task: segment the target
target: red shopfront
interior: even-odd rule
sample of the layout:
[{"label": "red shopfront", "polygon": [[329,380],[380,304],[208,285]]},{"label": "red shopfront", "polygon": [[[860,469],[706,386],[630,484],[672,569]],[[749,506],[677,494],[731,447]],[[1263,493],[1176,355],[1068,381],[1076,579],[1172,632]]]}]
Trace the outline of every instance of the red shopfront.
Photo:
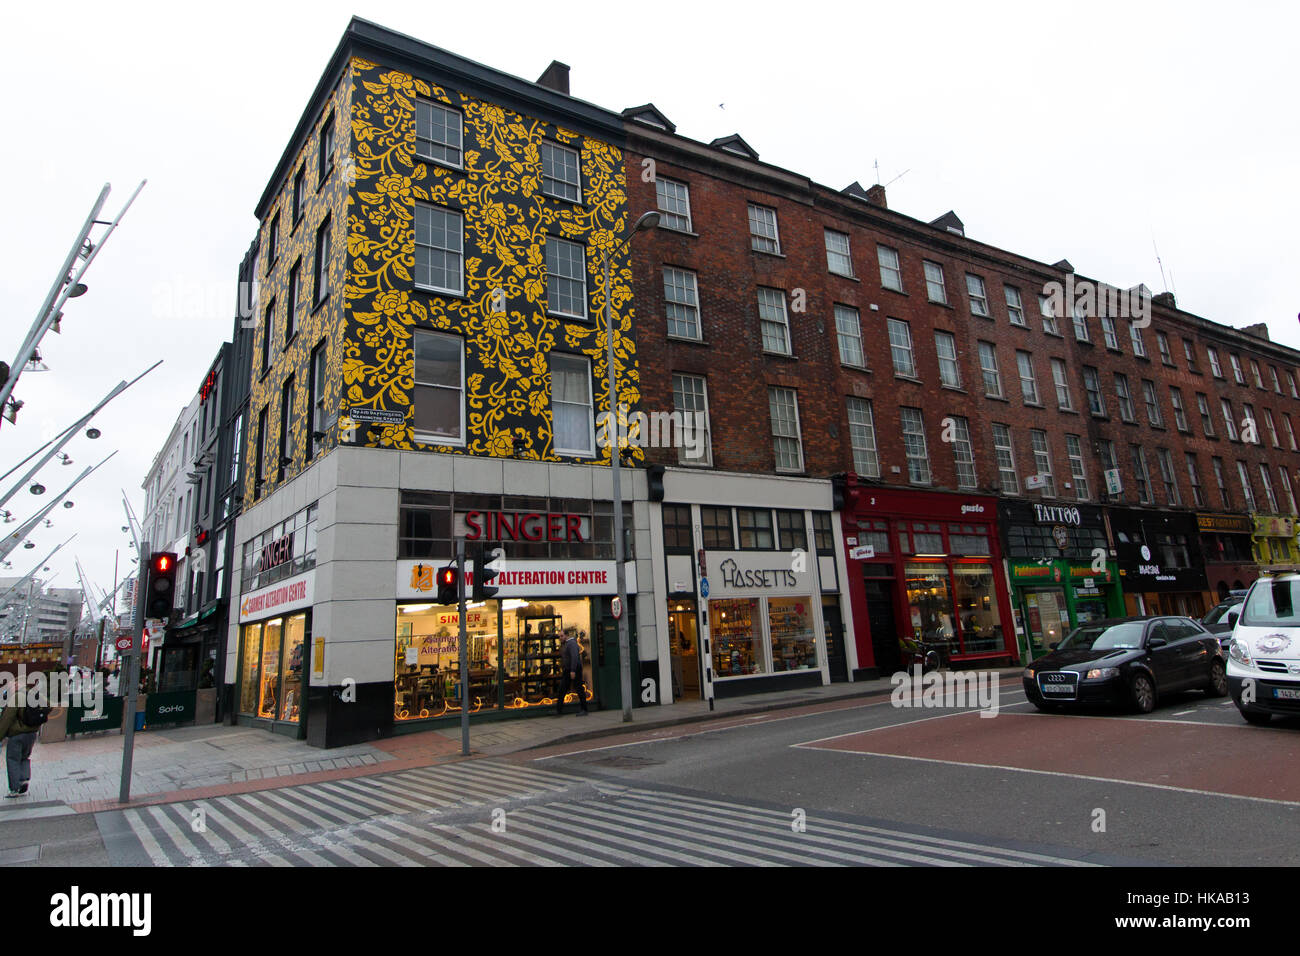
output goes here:
[{"label": "red shopfront", "polygon": [[846,481],[841,515],[853,612],[858,664],[854,679],[893,673],[902,667],[899,637],[919,638],[945,646],[945,658],[955,666],[976,666],[1017,660],[1014,625],[997,528],[997,499],[983,496],[895,489],[859,484],[850,475]]}]

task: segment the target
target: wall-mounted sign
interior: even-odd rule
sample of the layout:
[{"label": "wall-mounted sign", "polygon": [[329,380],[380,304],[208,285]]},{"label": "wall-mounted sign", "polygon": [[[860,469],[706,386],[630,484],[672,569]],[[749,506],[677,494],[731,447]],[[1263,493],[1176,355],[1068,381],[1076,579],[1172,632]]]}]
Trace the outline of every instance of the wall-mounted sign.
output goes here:
[{"label": "wall-mounted sign", "polygon": [[[491,584],[498,589],[498,597],[553,597],[613,594],[617,592],[615,562],[603,560],[507,559],[501,571]],[[426,559],[397,561],[396,584],[397,598],[410,598],[436,596],[435,570],[447,563]],[[636,593],[637,585],[634,561],[625,563],[625,582],[627,593]],[[466,589],[472,588],[474,579],[474,562],[466,561]]]},{"label": "wall-mounted sign", "polygon": [[469,511],[455,514],[457,528],[463,523],[466,540],[549,542],[567,542],[582,543],[591,539],[590,517],[582,515],[563,513]]},{"label": "wall-mounted sign", "polygon": [[342,410],[341,417],[346,417],[359,424],[381,424],[388,425],[403,424],[406,419],[406,413],[401,410],[386,410],[358,407],[354,407]]},{"label": "wall-mounted sign", "polygon": [[1028,490],[1035,490],[1043,488],[1046,483],[1045,475],[1039,474],[1035,474],[1026,477],[1025,482],[1025,488]]},{"label": "wall-mounted sign", "polygon": [[311,606],[313,602],[315,570],[245,594],[241,597],[239,619],[241,623],[292,611]]},{"label": "wall-mounted sign", "polygon": [[286,562],[292,559],[294,534],[291,532],[269,543],[262,548],[257,566],[257,573],[261,573]]},{"label": "wall-mounted sign", "polygon": [[796,563],[783,552],[744,552],[730,551],[716,553],[717,566],[716,573],[711,579],[715,596],[740,596],[762,594],[797,593],[812,594],[814,580],[811,561]]},{"label": "wall-mounted sign", "polygon": [[1035,519],[1039,524],[1068,525],[1079,527],[1082,523],[1082,515],[1079,508],[1075,507],[1044,505],[1035,503],[1033,507]]},{"label": "wall-mounted sign", "polygon": [[1118,496],[1122,494],[1123,488],[1119,469],[1108,469],[1104,473],[1106,484],[1107,494],[1114,496]]},{"label": "wall-mounted sign", "polygon": [[851,548],[849,555],[851,559],[859,560],[875,558],[874,545],[863,545]]},{"label": "wall-mounted sign", "polygon": [[1211,514],[1200,513],[1196,515],[1197,526],[1200,531],[1232,533],[1252,533],[1254,529],[1251,519],[1244,515],[1226,514]]},{"label": "wall-mounted sign", "polygon": [[1053,538],[1058,548],[1063,550],[1067,548],[1069,543],[1069,538],[1068,529],[1063,525],[1053,525],[1052,532]]}]

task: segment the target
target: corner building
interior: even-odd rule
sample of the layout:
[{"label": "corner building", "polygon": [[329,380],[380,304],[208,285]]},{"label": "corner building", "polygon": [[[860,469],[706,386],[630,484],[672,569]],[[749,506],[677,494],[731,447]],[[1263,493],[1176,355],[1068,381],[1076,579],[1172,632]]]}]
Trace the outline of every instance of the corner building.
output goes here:
[{"label": "corner building", "polygon": [[[576,631],[589,661],[587,692],[594,706],[619,707],[617,628],[609,610],[614,591],[613,500],[608,451],[597,442],[597,418],[608,406],[602,255],[628,228],[621,119],[567,95],[567,68],[555,63],[537,83],[528,83],[355,18],[349,25],[258,204],[256,342],[244,453],[243,511],[237,523],[232,588],[240,604],[229,631],[226,682],[237,720],[332,746],[425,727],[470,709],[476,720],[543,712],[556,704],[559,642]],[[470,686],[460,686],[457,608],[437,606],[433,571],[454,559],[454,529],[463,522],[473,544],[504,549],[503,587],[494,599],[467,608]],[[645,473],[633,469],[623,483],[633,655],[649,608],[637,581],[650,582],[646,506]],[[612,258],[619,401],[641,407],[627,255]]]}]

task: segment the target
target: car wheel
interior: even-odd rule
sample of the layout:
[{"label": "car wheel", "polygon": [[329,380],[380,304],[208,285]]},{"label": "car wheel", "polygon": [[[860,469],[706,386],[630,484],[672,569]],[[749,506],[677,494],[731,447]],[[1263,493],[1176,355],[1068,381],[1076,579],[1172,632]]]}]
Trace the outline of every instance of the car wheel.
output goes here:
[{"label": "car wheel", "polygon": [[1225,668],[1221,660],[1217,659],[1211,661],[1209,680],[1205,690],[1208,697],[1222,697],[1229,693]]},{"label": "car wheel", "polygon": [[1261,726],[1271,723],[1272,715],[1267,713],[1250,711],[1239,711],[1243,717],[1250,725]]},{"label": "car wheel", "polygon": [[1153,711],[1156,703],[1156,689],[1151,679],[1147,674],[1139,673],[1132,680],[1130,687],[1133,706],[1140,713],[1146,714]]}]

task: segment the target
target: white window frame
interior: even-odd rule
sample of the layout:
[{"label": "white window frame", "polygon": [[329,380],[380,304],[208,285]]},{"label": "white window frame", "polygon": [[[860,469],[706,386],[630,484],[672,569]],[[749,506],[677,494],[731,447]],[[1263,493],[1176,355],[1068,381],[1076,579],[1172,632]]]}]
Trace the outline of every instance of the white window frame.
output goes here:
[{"label": "white window frame", "polygon": [[[828,271],[834,274],[854,279],[854,274],[851,253],[851,241],[849,235],[829,228],[824,228],[824,238],[826,250]],[[843,268],[838,268],[836,263],[842,259]],[[838,245],[842,239],[842,249],[832,247]]]},{"label": "white window frame", "polygon": [[1297,511],[1294,491],[1289,471],[1285,466],[1278,466],[1278,470],[1281,480],[1283,489],[1286,493],[1289,506],[1289,514],[1295,515]]},{"label": "white window frame", "polygon": [[1199,473],[1199,468],[1196,457],[1192,452],[1186,452],[1185,457],[1189,479],[1191,485],[1194,505],[1201,508],[1208,507],[1208,499],[1206,498]]},{"label": "white window frame", "polygon": [[[1083,378],[1085,386],[1085,397],[1090,415],[1106,417],[1106,411],[1100,379],[1100,371],[1095,368],[1084,366],[1083,371]],[[1097,408],[1094,410],[1092,400],[1095,395]],[[1090,378],[1094,388],[1088,388]]]},{"label": "white window frame", "polygon": [[[588,296],[586,247],[554,235],[548,235],[545,240],[546,290],[548,314],[581,321],[586,321],[588,317]],[[555,305],[551,278],[581,285],[581,291],[579,298],[582,308],[582,313],[564,312]],[[578,251],[580,278],[557,273],[552,269],[552,253],[556,255],[555,262],[560,264],[559,251],[566,247]]]},{"label": "white window frame", "polygon": [[[769,385],[769,416],[776,471],[783,473],[798,473],[804,470],[797,390],[794,389]],[[781,441],[794,442],[797,460],[796,466],[782,465],[780,447]],[[789,407],[794,412],[792,422],[777,412]],[[792,429],[794,434],[786,433]]]},{"label": "white window frame", "polygon": [[[418,329],[412,335],[456,341],[458,347],[460,368],[459,385],[456,390],[459,396],[458,409],[458,434],[454,438],[413,430],[414,438],[418,443],[453,446],[463,446],[466,441],[466,343],[463,338],[438,331]],[[413,378],[412,403],[416,402],[416,387],[423,387],[449,390],[453,387],[441,383],[421,382],[418,378],[418,364],[413,356],[412,374]],[[415,339],[413,338],[411,347],[415,348]]]},{"label": "white window frame", "polygon": [[[917,373],[913,345],[909,323],[903,319],[887,318],[887,333],[890,345],[891,359],[895,375],[911,379],[917,379]],[[899,366],[899,351],[906,354],[908,370],[904,371]],[[906,339],[905,343],[895,341],[895,334],[898,330]]]},{"label": "white window frame", "polygon": [[[926,281],[928,301],[936,303],[947,305],[946,284],[944,272],[942,264],[929,260],[923,260],[923,265]],[[934,295],[937,287],[938,296]]]},{"label": "white window frame", "polygon": [[1058,318],[1053,311],[1050,297],[1040,293],[1038,297],[1039,301],[1040,313],[1044,332],[1051,335],[1060,336]]},{"label": "white window frame", "polygon": [[1144,340],[1142,336],[1141,327],[1134,322],[1130,322],[1130,337],[1134,353],[1137,357],[1147,358],[1148,356]]},{"label": "white window frame", "polygon": [[[665,228],[689,234],[693,232],[693,225],[688,184],[656,175],[656,200],[657,208],[661,215],[660,224]],[[680,225],[679,221],[685,219],[685,226]],[[682,208],[686,209],[683,215]]]},{"label": "white window frame", "polygon": [[1018,372],[1020,380],[1022,401],[1027,405],[1039,406],[1041,403],[1036,381],[1036,373],[1033,367],[1031,353],[1020,350],[1016,351]]},{"label": "white window frame", "polygon": [[[900,293],[904,291],[901,269],[901,257],[896,249],[877,243],[877,255],[882,287]],[[892,263],[888,261],[892,256]]]},{"label": "white window frame", "polygon": [[1265,408],[1264,411],[1265,421],[1271,435],[1273,446],[1280,449],[1282,447],[1280,441],[1279,434],[1276,427],[1276,423],[1271,409]]},{"label": "white window frame", "polygon": [[878,451],[874,421],[874,411],[870,399],[849,396],[846,401],[846,408],[855,473],[877,479],[880,475]]},{"label": "white window frame", "polygon": [[[924,417],[921,409],[907,406],[899,406],[899,418],[908,470],[908,480],[911,485],[932,485],[932,476],[924,427]],[[915,423],[910,421],[911,413],[915,413]],[[916,428],[909,432],[909,424],[915,424]],[[914,465],[917,471],[917,477],[912,476]]]},{"label": "white window frame", "polygon": [[1073,322],[1076,341],[1091,342],[1090,332],[1087,322],[1087,316],[1081,304],[1075,304],[1073,311]]},{"label": "white window frame", "polygon": [[1248,511],[1254,512],[1258,510],[1256,504],[1253,488],[1250,482],[1248,468],[1244,461],[1238,460],[1238,473]]},{"label": "white window frame", "polygon": [[[543,140],[540,149],[542,164],[542,193],[547,196],[578,204],[583,203],[581,160],[580,151],[549,140]],[[566,173],[571,169],[577,178],[576,184],[567,178],[560,178],[557,173]],[[572,156],[572,165],[564,161],[558,164],[554,161],[560,156]],[[567,195],[568,190],[574,190],[577,195]],[[545,172],[549,164],[552,173]]]},{"label": "white window frame", "polygon": [[1067,455],[1070,464],[1072,481],[1076,495],[1077,500],[1087,500],[1091,497],[1083,458],[1081,441],[1078,435],[1066,434]]},{"label": "white window frame", "polygon": [[[978,340],[977,347],[979,357],[984,390],[986,397],[1003,398],[1004,395],[995,343]],[[985,363],[986,356],[992,360],[992,366]],[[990,376],[992,376],[993,389],[990,389]]]},{"label": "white window frame", "polygon": [[[776,209],[751,202],[747,204],[752,250],[775,255],[781,255],[778,215]],[[770,235],[766,230],[770,227]]]},{"label": "white window frame", "polygon": [[1069,385],[1067,369],[1064,360],[1057,358],[1051,358],[1050,361],[1059,409],[1070,411],[1074,411]]},{"label": "white window frame", "polygon": [[1222,368],[1217,350],[1211,346],[1207,346],[1207,351],[1212,373],[1215,378],[1223,379]]},{"label": "white window frame", "polygon": [[[935,345],[939,368],[941,385],[959,390],[962,386],[960,368],[957,358],[957,347],[955,337],[952,333],[942,330],[935,330]],[[950,354],[945,354],[945,347],[950,350]]]},{"label": "white window frame", "polygon": [[[591,361],[588,357],[556,352],[551,352],[548,356],[548,372],[551,377],[551,398],[552,452],[557,455],[592,458],[597,454],[595,439],[594,414],[594,404],[592,392]],[[576,449],[561,447],[559,443],[558,431],[555,427],[557,404],[575,407],[585,407],[589,438],[587,449]],[[556,362],[565,363],[581,364],[584,370],[583,380],[587,389],[587,399],[585,404],[574,402],[557,402],[554,386],[554,375]],[[609,435],[611,453],[615,453],[618,443],[616,435]]]},{"label": "white window frame", "polygon": [[1239,441],[1238,433],[1234,415],[1231,408],[1230,400],[1224,397],[1221,401],[1221,410],[1224,416],[1229,440],[1234,441]]},{"label": "white window frame", "polygon": [[[415,157],[420,160],[456,169],[463,169],[464,141],[464,118],[462,113],[443,104],[417,97],[415,121],[416,136],[415,143]],[[430,137],[420,137],[419,132],[422,123],[422,112],[429,117],[430,132],[432,132],[432,116],[439,112],[455,119],[456,142],[453,146],[449,140],[439,141]],[[454,152],[455,159],[436,155],[434,151],[422,152],[421,148],[427,144],[435,150],[440,149],[450,154]],[[453,127],[451,123],[446,123],[444,127],[450,131]]]},{"label": "white window frame", "polygon": [[1149,424],[1154,427],[1164,428],[1163,415],[1158,403],[1158,397],[1154,381],[1143,379],[1142,384],[1144,398]]},{"label": "white window frame", "polygon": [[[697,458],[689,457],[684,443],[679,447],[678,460],[679,464],[695,467],[707,467],[712,465],[711,444],[711,424],[709,418],[709,403],[706,377],[689,373],[673,372],[671,381],[674,404],[674,410],[680,413],[684,426],[688,415],[692,415],[699,410],[704,412],[704,430],[703,455]],[[685,409],[678,399],[679,395],[684,397],[688,394],[686,388],[679,388],[679,381],[684,387],[688,382],[693,386],[698,382],[699,388],[690,388],[690,396],[693,403],[698,396],[703,408]],[[692,417],[690,426],[694,429],[694,418]]]},{"label": "white window frame", "polygon": [[1131,397],[1131,393],[1126,375],[1122,373],[1115,373],[1114,377],[1117,399],[1119,403],[1121,421],[1131,423],[1136,423],[1136,416]]},{"label": "white window frame", "polygon": [[1279,513],[1277,502],[1269,473],[1267,464],[1260,462],[1258,466],[1265,493],[1265,496],[1269,506],[1269,514],[1275,514]]},{"label": "white window frame", "polygon": [[988,304],[985,280],[977,275],[966,273],[965,278],[969,304],[972,315],[987,318],[992,318]]},{"label": "white window frame", "polygon": [[[663,276],[665,303],[665,326],[667,337],[699,341],[703,339],[702,322],[699,304],[697,274],[692,271],[672,266],[664,265]],[[674,330],[674,325],[694,325],[694,334]],[[688,316],[686,320],[672,315],[674,309],[680,310]],[[680,290],[685,297],[686,301],[672,296]],[[681,276],[682,282],[669,281]]]},{"label": "white window frame", "polygon": [[[757,306],[760,325],[760,344],[763,352],[788,356],[792,354],[792,344],[784,290],[761,286],[757,289]],[[771,327],[780,328],[783,348],[779,349],[770,348],[768,342],[769,337],[767,333]],[[775,305],[779,302],[779,317],[775,315]]]},{"label": "white window frame", "polygon": [[[415,283],[417,289],[462,296],[464,288],[464,221],[462,213],[435,204],[415,202],[414,234],[418,237],[421,229],[421,218],[422,210],[431,216],[427,224],[431,233],[436,229],[434,218],[439,215],[445,216],[449,222],[454,222],[457,228],[448,232],[459,240],[459,248],[445,247],[436,245],[431,241],[423,244],[416,238],[415,251],[417,277]],[[458,281],[457,286],[440,286],[419,281],[420,255],[422,249],[428,250],[431,257],[438,253],[459,262],[459,268],[454,271]],[[429,267],[432,272],[432,257]]]},{"label": "white window frame", "polygon": [[1031,429],[1031,449],[1036,475],[1045,476],[1045,482],[1041,489],[1041,496],[1047,498],[1056,498],[1056,487],[1049,441],[1046,431],[1039,429]]},{"label": "white window frame", "polygon": [[975,463],[971,441],[968,421],[965,417],[951,416],[953,427],[953,444],[954,463],[958,488],[965,490],[976,489],[978,485]]},{"label": "white window frame", "polygon": [[1170,506],[1181,506],[1181,496],[1177,483],[1170,450],[1166,448],[1158,448],[1157,453],[1158,463],[1160,467],[1167,500]]},{"label": "white window frame", "polygon": [[[1002,494],[1020,494],[1020,489],[1015,460],[1014,446],[1010,426],[1000,423],[992,423],[992,428],[995,454]],[[1005,444],[999,440],[1005,435]],[[1008,485],[1007,475],[1011,477]]]},{"label": "white window frame", "polygon": [[1157,331],[1156,334],[1158,350],[1160,354],[1162,362],[1168,366],[1175,367],[1167,335],[1161,331]]},{"label": "white window frame", "polygon": [[1293,424],[1289,415],[1283,412],[1283,419],[1284,425],[1288,434],[1288,440],[1292,451],[1300,450],[1300,446],[1297,442]]},{"label": "white window frame", "polygon": [[1230,362],[1233,372],[1234,382],[1239,385],[1245,385],[1246,381],[1244,369],[1241,362],[1240,356],[1235,353],[1229,353]]},{"label": "white window frame", "polygon": [[1145,504],[1154,503],[1154,496],[1150,481],[1149,473],[1142,445],[1131,445],[1135,478],[1136,490],[1139,502]]},{"label": "white window frame", "polygon": [[1174,410],[1175,423],[1178,430],[1184,433],[1190,433],[1190,426],[1186,413],[1181,391],[1177,386],[1170,386],[1170,394],[1171,404]]},{"label": "white window frame", "polygon": [[1208,397],[1203,393],[1197,393],[1197,397],[1198,413],[1202,420],[1203,430],[1205,437],[1213,438],[1217,436],[1213,426],[1212,413],[1208,401]]},{"label": "white window frame", "polygon": [[[860,314],[856,308],[836,303],[833,307],[837,335],[838,351],[841,364],[856,368],[864,369],[868,367],[862,334]],[[856,358],[852,355],[846,355],[846,345],[850,346],[849,351],[856,350]]]},{"label": "white window frame", "polygon": [[1100,315],[1100,321],[1103,331],[1104,341],[1107,348],[1117,351],[1122,351],[1118,338],[1117,329],[1114,318],[1106,315]]}]

